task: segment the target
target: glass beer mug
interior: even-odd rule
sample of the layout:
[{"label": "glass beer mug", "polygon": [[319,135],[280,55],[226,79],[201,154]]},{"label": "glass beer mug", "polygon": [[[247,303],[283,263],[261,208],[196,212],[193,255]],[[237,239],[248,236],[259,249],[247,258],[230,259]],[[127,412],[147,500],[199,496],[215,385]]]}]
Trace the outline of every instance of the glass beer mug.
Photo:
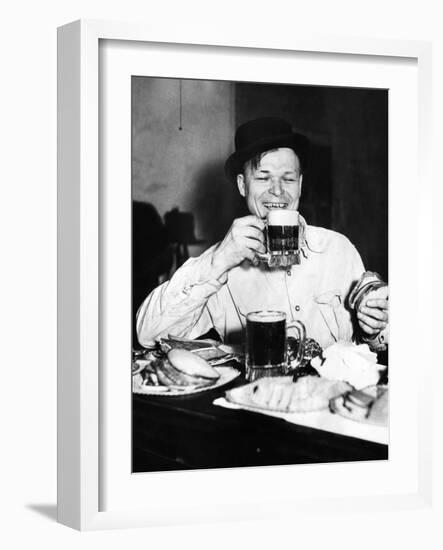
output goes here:
[{"label": "glass beer mug", "polygon": [[[248,313],[246,317],[246,377],[248,381],[253,381],[259,378],[288,375],[302,364],[306,337],[305,325],[300,321],[286,322],[286,312],[270,310],[262,310]],[[289,365],[287,331],[293,329],[297,332],[299,344],[295,359]]]},{"label": "glass beer mug", "polygon": [[295,264],[299,264],[299,243],[300,239],[299,216],[298,211],[294,210],[283,209],[281,210],[270,210],[267,215],[266,226],[264,231],[265,235],[266,253],[257,255],[260,260],[268,263],[269,267],[287,267]]}]

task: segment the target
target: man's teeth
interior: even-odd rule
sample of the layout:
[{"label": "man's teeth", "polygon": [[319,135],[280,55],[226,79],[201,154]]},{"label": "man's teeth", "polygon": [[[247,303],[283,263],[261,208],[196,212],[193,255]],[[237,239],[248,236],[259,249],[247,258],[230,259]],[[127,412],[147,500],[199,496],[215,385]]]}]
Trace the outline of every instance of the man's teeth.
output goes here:
[{"label": "man's teeth", "polygon": [[264,203],[264,206],[269,209],[273,209],[273,208],[277,209],[286,208],[288,204],[284,203]]}]

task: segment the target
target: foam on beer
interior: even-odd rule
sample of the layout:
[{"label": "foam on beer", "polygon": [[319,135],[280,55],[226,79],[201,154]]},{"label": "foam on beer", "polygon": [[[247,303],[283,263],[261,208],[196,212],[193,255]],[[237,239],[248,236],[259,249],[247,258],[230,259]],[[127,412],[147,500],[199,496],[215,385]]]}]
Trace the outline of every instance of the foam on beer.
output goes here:
[{"label": "foam on beer", "polygon": [[247,317],[249,321],[253,322],[266,323],[271,323],[280,321],[285,320],[285,315],[283,312],[275,311],[261,311],[259,312],[255,312],[249,313]]},{"label": "foam on beer", "polygon": [[269,225],[288,226],[298,225],[299,221],[299,216],[298,211],[294,210],[284,209],[273,209],[268,212],[267,217],[268,223]]}]

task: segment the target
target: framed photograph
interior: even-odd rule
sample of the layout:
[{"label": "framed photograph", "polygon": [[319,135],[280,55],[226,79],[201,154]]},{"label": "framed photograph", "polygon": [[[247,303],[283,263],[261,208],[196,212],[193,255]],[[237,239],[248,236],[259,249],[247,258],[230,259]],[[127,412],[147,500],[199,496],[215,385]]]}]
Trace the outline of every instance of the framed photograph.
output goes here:
[{"label": "framed photograph", "polygon": [[[430,223],[431,184],[429,174],[431,49],[429,43],[298,36],[295,40],[249,40],[247,36],[207,41],[204,37],[170,36],[133,24],[78,21],[58,29],[59,326],[58,355],[58,521],[80,530],[286,517],[315,510],[370,510],[429,506],[431,497],[430,452],[430,403],[425,394],[431,377],[431,348],[420,344],[428,337],[418,320],[429,314],[432,290],[424,281],[423,265],[430,265],[432,250],[423,245]],[[377,314],[362,299],[364,289],[375,293]]]}]

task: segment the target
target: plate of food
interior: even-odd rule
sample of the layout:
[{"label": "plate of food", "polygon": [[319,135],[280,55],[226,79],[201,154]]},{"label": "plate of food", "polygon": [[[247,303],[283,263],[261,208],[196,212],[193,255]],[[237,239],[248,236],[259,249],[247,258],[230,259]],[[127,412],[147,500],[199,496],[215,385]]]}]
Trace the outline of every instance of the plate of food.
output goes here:
[{"label": "plate of food", "polygon": [[181,347],[175,347],[166,352],[150,352],[134,361],[132,370],[133,392],[137,394],[179,396],[193,394],[215,389],[224,386],[239,376],[240,372],[231,366],[214,366],[195,353]]}]

